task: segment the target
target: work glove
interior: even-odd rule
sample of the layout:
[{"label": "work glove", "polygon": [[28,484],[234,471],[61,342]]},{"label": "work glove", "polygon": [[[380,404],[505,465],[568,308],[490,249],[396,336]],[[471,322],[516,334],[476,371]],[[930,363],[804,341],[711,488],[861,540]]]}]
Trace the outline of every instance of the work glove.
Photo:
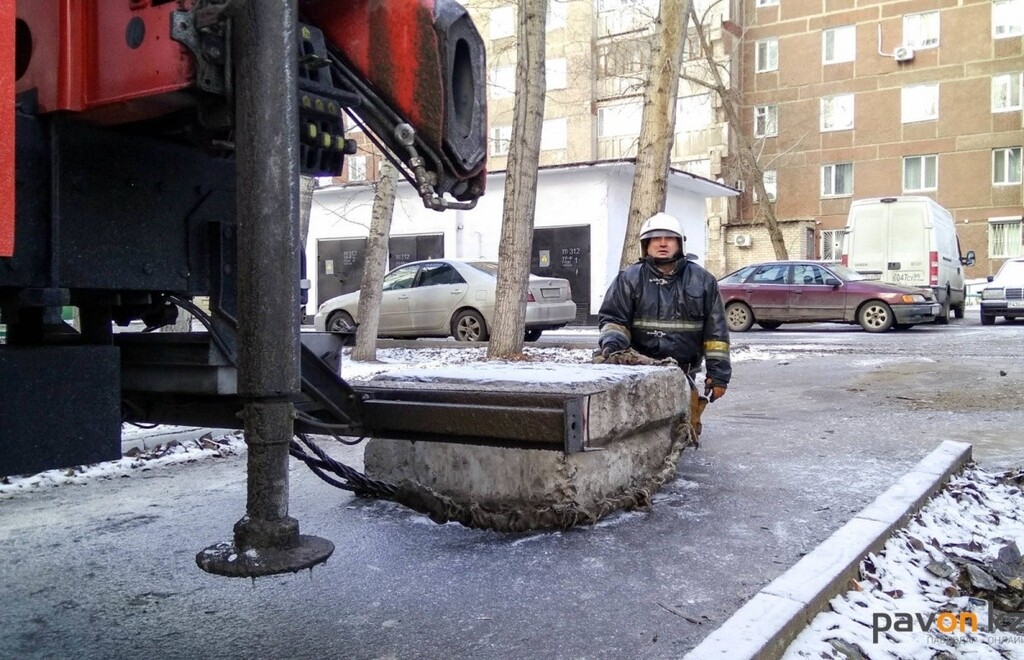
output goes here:
[{"label": "work glove", "polygon": [[592,363],[597,364],[605,363],[609,358],[613,354],[622,350],[612,344],[608,344],[595,350],[592,355]]},{"label": "work glove", "polygon": [[627,346],[621,346],[613,342],[607,342],[594,351],[592,355],[592,363],[597,364],[606,362],[613,354],[622,352],[628,348]]},{"label": "work glove", "polygon": [[710,377],[705,380],[705,389],[704,394],[707,398],[709,402],[713,402],[721,398],[725,395],[727,387],[720,385],[715,385]]}]

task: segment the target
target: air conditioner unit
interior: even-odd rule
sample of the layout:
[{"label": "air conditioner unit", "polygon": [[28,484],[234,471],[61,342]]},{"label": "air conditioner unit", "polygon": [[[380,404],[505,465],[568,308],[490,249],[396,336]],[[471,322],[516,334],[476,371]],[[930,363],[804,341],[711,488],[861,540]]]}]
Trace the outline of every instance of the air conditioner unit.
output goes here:
[{"label": "air conditioner unit", "polygon": [[904,62],[911,61],[914,57],[914,49],[908,46],[900,46],[895,49],[893,53],[894,60],[897,62]]},{"label": "air conditioner unit", "polygon": [[751,246],[752,238],[750,234],[737,234],[734,238],[734,242],[735,246],[740,247],[747,247]]}]

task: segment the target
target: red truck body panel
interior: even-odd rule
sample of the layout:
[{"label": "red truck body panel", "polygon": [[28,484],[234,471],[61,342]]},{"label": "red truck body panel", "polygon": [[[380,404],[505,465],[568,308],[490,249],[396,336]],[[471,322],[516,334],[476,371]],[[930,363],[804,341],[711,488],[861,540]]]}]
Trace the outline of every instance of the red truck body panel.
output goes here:
[{"label": "red truck body panel", "polygon": [[13,255],[14,241],[14,191],[15,150],[14,133],[15,43],[15,15],[13,3],[3,1],[0,5],[0,257],[9,257]]},{"label": "red truck body panel", "polygon": [[193,85],[193,57],[183,46],[170,38],[170,14],[178,8],[177,2],[154,5],[148,0],[85,2],[78,0],[20,0],[17,4],[17,18],[26,41],[22,40],[20,53],[27,65],[16,83],[17,92],[36,89],[40,112],[75,111],[101,123],[114,124],[157,116],[181,106],[186,101],[174,93]]}]

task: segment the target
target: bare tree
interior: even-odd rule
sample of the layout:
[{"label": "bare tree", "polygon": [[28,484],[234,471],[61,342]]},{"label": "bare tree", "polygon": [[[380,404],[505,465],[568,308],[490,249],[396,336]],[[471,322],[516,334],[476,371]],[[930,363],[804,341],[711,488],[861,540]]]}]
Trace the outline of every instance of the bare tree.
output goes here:
[{"label": "bare tree", "polygon": [[644,89],[643,110],[629,212],[620,261],[621,270],[636,260],[639,231],[644,220],[665,208],[667,189],[667,177],[675,131],[675,109],[690,0],[661,0],[660,10],[656,25],[657,34],[652,51],[651,65]]},{"label": "bare tree", "polygon": [[382,299],[382,283],[387,259],[388,243],[396,193],[397,170],[385,159],[382,160],[375,193],[365,257],[365,261],[357,317],[359,331],[356,336],[356,343],[352,351],[351,359],[361,361],[375,361],[380,308]]},{"label": "bare tree", "polygon": [[494,319],[488,351],[488,358],[506,358],[521,354],[524,341],[526,302],[535,207],[541,132],[544,112],[546,80],[544,72],[545,54],[545,27],[547,0],[518,0],[516,85],[510,149],[507,166]]},{"label": "bare tree", "polygon": [[704,24],[691,4],[689,11],[692,18],[700,49],[712,79],[710,81],[696,78],[687,79],[709,89],[720,97],[732,135],[736,136],[738,147],[737,151],[738,167],[749,179],[753,185],[760,213],[766,226],[777,259],[785,260],[789,258],[782,231],[775,212],[774,200],[769,196],[764,184],[764,170],[755,139],[750,133],[744,130],[739,111],[740,103],[722,75],[723,63],[718,61]]}]

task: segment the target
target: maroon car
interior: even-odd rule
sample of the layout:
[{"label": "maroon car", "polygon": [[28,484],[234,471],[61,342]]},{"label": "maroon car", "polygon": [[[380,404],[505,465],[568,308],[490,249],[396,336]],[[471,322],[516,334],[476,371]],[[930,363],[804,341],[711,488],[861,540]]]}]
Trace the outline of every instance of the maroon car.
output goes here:
[{"label": "maroon car", "polygon": [[898,286],[872,280],[844,266],[830,263],[791,260],[760,263],[744,267],[720,279],[719,283],[729,329],[734,332],[745,332],[755,323],[765,329],[774,330],[784,323],[815,322],[857,323],[867,332],[884,332],[891,328],[906,329],[916,324],[933,322],[941,307],[930,290]]}]

